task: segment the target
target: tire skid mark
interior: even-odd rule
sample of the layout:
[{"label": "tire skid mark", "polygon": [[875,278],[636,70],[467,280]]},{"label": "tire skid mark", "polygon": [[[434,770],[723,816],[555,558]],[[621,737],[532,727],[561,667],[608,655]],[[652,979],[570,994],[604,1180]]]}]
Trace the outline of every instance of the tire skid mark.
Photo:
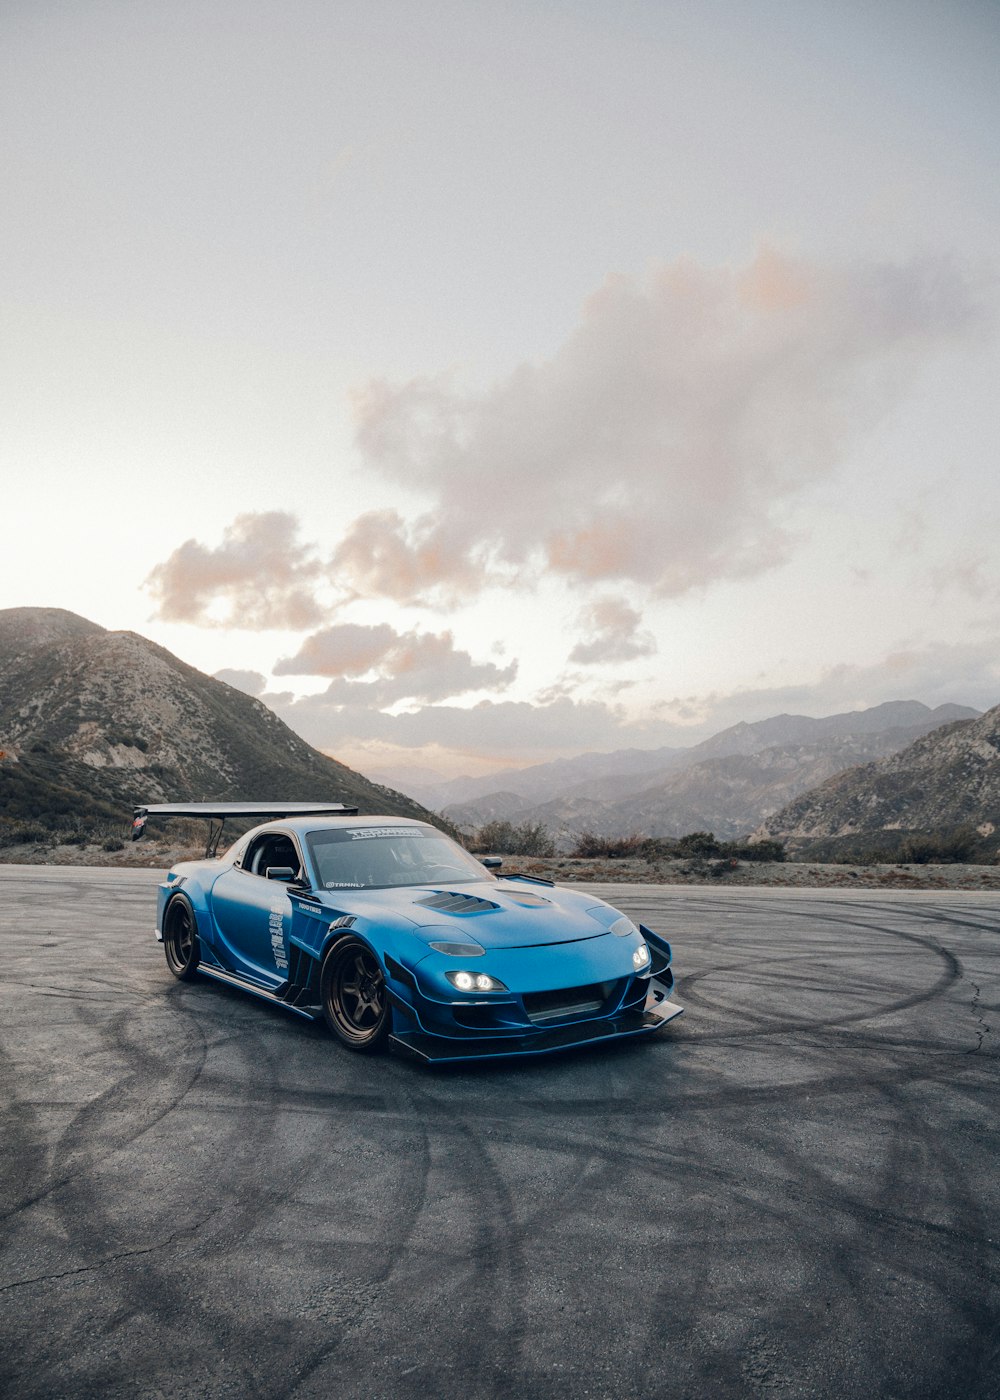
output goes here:
[{"label": "tire skid mark", "polygon": [[[70,1120],[53,1149],[44,1185],[0,1214],[0,1220],[23,1211],[56,1193],[113,1151],[136,1141],[176,1108],[194,1086],[205,1064],[207,1041],[196,1019],[188,1017],[189,1063],[173,1061],[169,1063],[146,1048],[132,1011],[126,1010],[102,1023],[83,1013],[83,1006],[80,1014],[100,1031],[106,1047],[126,1062],[126,1067],[109,1087],[81,1107]],[[134,1113],[139,1122],[130,1121]]]},{"label": "tire skid mark", "polygon": [[0,1220],[18,1209],[17,1201],[8,1198],[17,1191],[16,1183],[37,1179],[45,1169],[47,1149],[34,1104],[19,1091],[21,1084],[16,1064],[0,1040],[0,1085],[4,1101],[0,1110],[3,1131],[0,1135]]},{"label": "tire skid mark", "polygon": [[[920,1184],[928,1174],[930,1132],[904,1114],[896,1117],[897,1096],[893,1096],[891,1117],[896,1129],[887,1147],[883,1170],[870,1184],[860,1169],[855,1190],[832,1178],[821,1163],[788,1141],[783,1119],[753,1128],[741,1117],[733,1124],[750,1155],[758,1153],[769,1162],[778,1162],[794,1192],[784,1195],[777,1186],[763,1198],[733,1172],[723,1184],[724,1190],[711,1220],[736,1214],[748,1232],[777,1253],[782,1263],[769,1271],[770,1288],[756,1287],[757,1324],[730,1337],[727,1348],[712,1352],[696,1393],[715,1393],[722,1375],[733,1394],[791,1387],[811,1393],[811,1377],[803,1373],[801,1352],[784,1346],[760,1347],[760,1337],[799,1337],[809,1320],[798,1285],[820,1250],[824,1261],[821,1286],[852,1310],[850,1329],[855,1338],[854,1364],[860,1346],[864,1365],[859,1382],[871,1394],[882,1392],[894,1369],[870,1337],[865,1318],[853,1300],[863,1297],[874,1274],[894,1269],[906,1273],[911,1254],[909,1234],[885,1208],[901,1180],[918,1183],[914,1209],[923,1206]],[[684,1309],[680,1337],[690,1332],[713,1333],[719,1299],[714,1309]],[[956,1221],[948,1230],[948,1245],[982,1237],[980,1220],[956,1211]],[[916,1281],[945,1297],[932,1267]],[[659,1328],[652,1324],[647,1342],[652,1349],[660,1341]],[[858,1393],[847,1374],[839,1382],[850,1393]],[[667,1286],[659,1298],[664,1312],[663,1299],[673,1297]],[[761,1373],[748,1377],[742,1373],[747,1365]],[[932,1384],[924,1393],[948,1394]],[[904,1226],[929,1224],[924,1219],[904,1222]]]},{"label": "tire skid mark", "polygon": [[[652,1106],[643,1106],[642,1121],[672,1124],[678,1113],[707,1108],[717,1109],[733,1104],[755,1110],[767,1104],[792,1104],[799,1100],[848,1097],[861,1091],[895,1084],[946,1085],[952,1088],[960,1087],[955,1075],[960,1072],[966,1081],[972,1075],[990,1089],[994,1083],[985,1065],[979,1070],[964,1052],[953,1049],[943,1052],[931,1064],[902,1053],[893,1067],[864,1071],[852,1064],[840,1065],[822,1077],[808,1078],[786,1084],[733,1082],[726,1086],[679,1083],[676,1094],[658,1111]],[[574,1120],[584,1112],[606,1124],[622,1119],[631,1124],[635,1119],[635,1105],[618,1100],[590,1100],[566,1102],[526,1100],[522,1106],[541,1114],[547,1134],[553,1121]],[[497,1107],[491,1107],[488,1118],[492,1130],[525,1134],[519,1110],[505,1117]],[[856,1052],[843,1046],[841,1058],[848,1057],[862,1066],[867,1063],[866,1046]],[[828,1059],[829,1046],[807,1046],[797,1043],[800,1053],[810,1049]]]},{"label": "tire skid mark", "polygon": [[[405,1274],[410,1251],[414,1248],[428,1200],[428,1188],[432,1165],[431,1140],[425,1117],[416,1107],[419,1095],[414,1085],[403,1078],[395,1078],[392,1087],[395,1091],[394,1112],[403,1123],[417,1122],[421,1127],[418,1161],[404,1174],[405,1188],[394,1195],[394,1216],[397,1212],[401,1223],[395,1238],[382,1248],[382,1260],[373,1266],[365,1283],[381,1297],[390,1291],[398,1275]],[[359,1319],[351,1317],[346,1328],[325,1337],[318,1345],[309,1337],[301,1336],[298,1349],[301,1358],[283,1394],[290,1397],[309,1387],[322,1370],[335,1361],[338,1367],[337,1381],[323,1386],[322,1393],[329,1394],[333,1388],[343,1395],[342,1369],[346,1353],[354,1343],[354,1335]],[[379,1336],[379,1349],[389,1355],[393,1353],[391,1336]],[[400,1277],[399,1284],[405,1298],[409,1286],[404,1277]],[[331,1051],[336,1054],[339,1048],[331,1044]]]},{"label": "tire skid mark", "polygon": [[[512,1341],[526,1326],[520,1301],[524,1279],[513,1204],[503,1177],[471,1125],[446,1101],[402,1066],[408,1077],[400,1086],[411,1121],[422,1124],[423,1133],[418,1197],[412,1197],[402,1238],[371,1277],[379,1287],[383,1311],[376,1342],[378,1356],[411,1355],[414,1384],[432,1395],[449,1365],[448,1320],[465,1314],[476,1318],[475,1326],[461,1337],[454,1362],[477,1381],[466,1395],[519,1395],[527,1392],[510,1385]],[[387,1372],[384,1390],[378,1390],[370,1365],[371,1337],[358,1357],[359,1383],[355,1390],[345,1384],[344,1373],[362,1340],[352,1329],[342,1338],[331,1338],[298,1377],[294,1393],[330,1394],[318,1375],[324,1367],[335,1363],[338,1396],[395,1393],[396,1369]],[[449,1219],[457,1211],[466,1225],[461,1244],[441,1253],[441,1212]]]},{"label": "tire skid mark", "polygon": [[[741,1008],[737,1011],[729,1011],[723,1006],[724,1014],[737,1014],[751,1022],[758,1033],[772,1034],[778,1031],[793,1031],[825,1027],[843,1026],[894,1014],[940,997],[963,977],[962,965],[956,955],[933,939],[881,925],[855,919],[833,921],[914,944],[934,954],[945,964],[944,969],[931,987],[865,1010],[818,1017],[790,1017],[770,1016]],[[678,993],[698,998],[703,1005],[718,1008],[719,1004],[690,991],[692,984],[715,975],[716,969],[707,969],[680,980]],[[711,1039],[720,1033],[707,1032],[691,1037],[700,1041]],[[844,994],[831,988],[830,995]],[[741,965],[726,970],[741,971]]]},{"label": "tire skid mark", "polygon": [[[245,1115],[226,1122],[226,1134],[216,1147],[223,1170],[210,1181],[198,1177],[204,1204],[199,1203],[200,1220],[197,1229],[178,1232],[160,1248],[125,1250],[125,1259],[134,1253],[143,1255],[142,1271],[108,1279],[108,1288],[118,1290],[118,1311],[124,1318],[139,1308],[147,1319],[168,1318],[189,1313],[191,1301],[188,1285],[175,1275],[183,1253],[200,1247],[224,1258],[227,1250],[246,1237],[259,1215],[275,1204],[278,1193],[227,1191],[228,1173],[240,1164],[240,1148],[260,1156],[261,1138],[247,1137]],[[204,1294],[198,1299],[197,1330],[204,1336],[230,1336],[228,1371],[238,1379],[241,1394],[253,1395],[257,1379],[251,1360],[259,1332],[251,1321],[233,1320],[226,1307],[228,1299],[224,1289],[222,1295]],[[84,1252],[93,1236],[112,1240],[132,1225],[115,1220],[100,1191],[93,1190],[89,1181],[79,1177],[60,1201],[63,1229],[79,1251]],[[176,1192],[161,1203],[154,1201],[147,1233],[168,1227],[176,1206]],[[110,1364],[93,1379],[95,1393],[103,1393],[121,1382],[117,1372]],[[260,1040],[245,1048],[248,1068],[259,1070],[268,1057]],[[273,1124],[262,1114],[259,1096],[252,1110],[258,1130],[264,1122],[265,1137]],[[186,988],[176,983],[171,995],[183,1002]],[[166,1363],[158,1358],[150,1359],[153,1367]],[[277,1102],[277,1088],[270,1095]],[[273,1084],[273,1073],[266,1081]]]},{"label": "tire skid mark", "polygon": [[[711,1000],[707,963],[727,964],[725,995],[744,976],[751,996],[779,980],[793,998],[817,997],[838,950],[872,948],[873,1001],[903,956],[893,995],[923,978],[928,951],[907,959],[900,941],[858,929],[856,941],[801,906],[794,956],[765,928],[774,904],[754,910],[746,959],[725,926],[691,931],[693,1015],[659,1038],[524,1066],[475,1067],[446,1076],[426,1076],[400,1060],[375,1065],[345,1054],[313,1028],[241,997],[209,1000],[180,986],[166,996],[169,1014],[193,1015],[207,1038],[207,1061],[194,1086],[143,1151],[115,1145],[116,1115],[90,1127],[91,1164],[51,1204],[67,1248],[58,1250],[45,1212],[22,1217],[24,1270],[40,1278],[6,1293],[9,1321],[25,1328],[11,1395],[99,1394],[116,1399],[166,1393],[258,1397],[490,1395],[503,1341],[482,1320],[504,1320],[512,1294],[523,1318],[507,1393],[540,1397],[668,1393],[732,1397],[833,1392],[852,1400],[892,1386],[892,1362],[919,1328],[931,1338],[904,1393],[985,1398],[994,1391],[998,1242],[981,1128],[997,1108],[995,1053],[984,1038],[973,1053],[953,1039],[969,1004],[961,989],[932,998],[933,1013],[908,1018],[924,1035],[871,1024],[723,1028],[735,1013]],[[88,1075],[159,1076],[179,1042],[188,1061],[187,1033],[163,1040],[163,995],[144,969],[137,1026],[147,1060],[129,1058],[130,1026],[116,1026],[90,995],[78,1018]],[[960,959],[981,937],[926,918],[921,926]],[[976,1015],[986,1018],[992,984],[965,962]],[[62,1357],[32,1322],[42,1309],[55,1336],[80,1338]],[[54,1107],[43,1075],[24,1106]],[[571,1311],[540,1282],[573,1284]],[[507,1210],[518,1232],[491,1244]],[[341,1232],[343,1191],[351,1192],[350,1234]],[[969,1123],[972,1136],[947,1138],[949,1125]],[[106,1162],[98,1157],[102,1131],[113,1145]],[[629,1250],[620,1275],[612,1245]],[[126,1103],[123,1125],[142,1107]],[[93,1290],[89,1307],[76,1279]]]},{"label": "tire skid mark", "polygon": [[[441,1093],[436,1082],[419,1090],[418,1107],[433,1123],[431,1146],[443,1192],[452,1209],[461,1211],[465,1224],[461,1245],[450,1266],[455,1269],[453,1308],[460,1311],[468,1309],[477,1322],[473,1330],[464,1329],[451,1344],[456,1350],[443,1358],[477,1379],[472,1394],[514,1398],[531,1392],[523,1372],[522,1350],[528,1326],[524,1300],[528,1277],[525,1259],[525,1235],[506,1176],[483,1139],[482,1122],[471,1114],[456,1077],[457,1104],[448,1085]],[[440,1257],[436,1249],[423,1268],[438,1269]]]},{"label": "tire skid mark", "polygon": [[450,1106],[443,1112],[437,1104],[435,1145],[448,1188],[467,1201],[466,1216],[473,1236],[463,1261],[471,1273],[464,1273],[461,1291],[479,1321],[473,1335],[465,1338],[463,1363],[481,1380],[483,1392],[499,1397],[517,1397],[526,1393],[520,1381],[520,1354],[527,1326],[523,1301],[526,1272],[522,1231],[508,1186],[471,1120]]}]

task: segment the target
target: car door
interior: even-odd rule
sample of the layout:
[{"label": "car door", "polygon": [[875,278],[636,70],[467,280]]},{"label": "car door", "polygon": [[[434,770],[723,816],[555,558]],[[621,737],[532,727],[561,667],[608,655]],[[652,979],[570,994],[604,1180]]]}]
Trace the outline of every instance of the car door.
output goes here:
[{"label": "car door", "polygon": [[269,831],[254,837],[239,860],[217,879],[212,890],[213,915],[223,960],[235,971],[270,989],[276,988],[287,979],[288,959],[288,938],[292,916],[292,908],[285,882],[267,878],[266,869],[281,866],[301,870],[301,860],[296,843],[289,832]]}]

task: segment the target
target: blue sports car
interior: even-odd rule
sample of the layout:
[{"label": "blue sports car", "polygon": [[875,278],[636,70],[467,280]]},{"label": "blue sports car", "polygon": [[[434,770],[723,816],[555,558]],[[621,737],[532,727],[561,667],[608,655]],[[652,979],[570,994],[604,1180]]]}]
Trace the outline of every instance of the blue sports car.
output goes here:
[{"label": "blue sports car", "polygon": [[[371,1053],[390,1045],[432,1064],[544,1053],[656,1031],[683,1010],[671,1000],[670,944],[599,899],[525,875],[501,873],[499,859],[479,861],[431,824],[395,817],[362,817],[338,804],[291,804],[232,804],[137,807],[133,835],[140,836],[149,815],[203,816],[219,821],[205,859],[175,865],[159,890],[156,937],[163,943],[170,972],[184,981],[205,974],[315,1020],[323,1019],[344,1047]],[[227,815],[271,817],[216,857],[221,824]]]}]

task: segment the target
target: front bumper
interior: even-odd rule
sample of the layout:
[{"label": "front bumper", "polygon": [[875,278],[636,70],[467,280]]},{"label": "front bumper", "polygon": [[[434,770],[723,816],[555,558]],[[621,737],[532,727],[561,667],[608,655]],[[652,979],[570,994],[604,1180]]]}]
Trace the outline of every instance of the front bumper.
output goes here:
[{"label": "front bumper", "polygon": [[464,1037],[434,1035],[422,1029],[399,1030],[390,1036],[390,1043],[401,1051],[425,1064],[440,1065],[508,1058],[523,1058],[560,1052],[614,1040],[650,1034],[660,1029],[683,1012],[683,1008],[668,998],[672,983],[650,976],[644,1005],[625,1007],[613,1015],[583,1020],[521,1034],[494,1036],[486,1034]]}]

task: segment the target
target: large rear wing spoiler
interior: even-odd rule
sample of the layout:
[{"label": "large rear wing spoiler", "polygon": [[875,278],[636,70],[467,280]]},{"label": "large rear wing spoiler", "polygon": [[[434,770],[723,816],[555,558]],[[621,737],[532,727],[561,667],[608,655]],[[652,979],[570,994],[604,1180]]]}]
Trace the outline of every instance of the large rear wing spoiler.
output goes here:
[{"label": "large rear wing spoiler", "polygon": [[209,859],[216,855],[226,819],[255,818],[259,821],[305,815],[356,815],[359,808],[339,803],[318,803],[298,802],[276,803],[246,802],[202,802],[157,804],[134,807],[130,839],[135,842],[143,836],[149,817],[201,818],[210,822],[205,855]]}]

